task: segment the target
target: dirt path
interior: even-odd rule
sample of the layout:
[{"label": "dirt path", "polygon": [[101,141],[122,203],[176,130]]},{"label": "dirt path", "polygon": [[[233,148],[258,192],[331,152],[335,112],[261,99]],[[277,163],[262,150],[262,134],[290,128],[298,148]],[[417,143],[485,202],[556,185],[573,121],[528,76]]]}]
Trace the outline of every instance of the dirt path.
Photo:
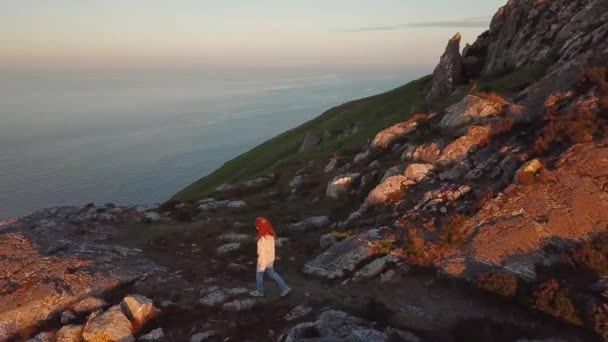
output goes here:
[{"label": "dirt path", "polygon": [[[330,282],[308,277],[301,272],[302,265],[310,258],[307,237],[301,237],[301,243],[296,245],[292,242],[284,249],[277,250],[279,255],[290,253],[290,257],[278,261],[275,268],[287,281],[293,290],[287,298],[279,298],[276,286],[270,279],[266,279],[267,296],[263,304],[251,311],[232,314],[213,309],[202,308],[198,303],[200,289],[214,285],[225,287],[254,287],[255,268],[253,264],[255,249],[249,246],[235,254],[227,256],[217,256],[214,252],[218,245],[218,231],[195,224],[167,233],[153,233],[150,241],[131,241],[130,245],[142,248],[147,256],[156,262],[178,273],[187,281],[188,285],[151,284],[147,291],[158,299],[167,299],[177,302],[182,308],[169,310],[159,323],[173,338],[188,338],[192,334],[208,328],[211,321],[225,326],[223,336],[227,335],[238,341],[249,339],[260,340],[260,336],[272,340],[292,326],[284,321],[283,316],[297,305],[304,304],[311,306],[316,314],[327,307],[342,309],[370,320],[415,332],[431,340],[444,341],[512,341],[524,337],[529,338],[568,337],[572,340],[595,340],[581,329],[525,310],[515,302],[502,300],[473,289],[459,281],[440,279],[429,272],[413,271],[400,274],[390,282],[381,285],[376,279],[363,282]],[[269,330],[275,334],[269,338]]]}]

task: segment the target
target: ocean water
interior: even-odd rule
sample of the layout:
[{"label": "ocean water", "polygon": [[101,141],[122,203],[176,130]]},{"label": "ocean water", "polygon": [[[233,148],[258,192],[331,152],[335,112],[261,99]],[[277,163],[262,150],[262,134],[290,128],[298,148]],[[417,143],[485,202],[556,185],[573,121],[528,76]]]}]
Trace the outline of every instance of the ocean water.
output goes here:
[{"label": "ocean water", "polygon": [[190,183],[211,172],[225,162],[272,137],[317,116],[334,105],[394,88],[420,75],[406,70],[329,72],[325,71],[212,71],[198,69],[194,70],[70,71],[0,71],[0,218],[26,214],[40,208],[61,205],[81,205],[91,202],[99,203],[136,204],[163,201]]}]

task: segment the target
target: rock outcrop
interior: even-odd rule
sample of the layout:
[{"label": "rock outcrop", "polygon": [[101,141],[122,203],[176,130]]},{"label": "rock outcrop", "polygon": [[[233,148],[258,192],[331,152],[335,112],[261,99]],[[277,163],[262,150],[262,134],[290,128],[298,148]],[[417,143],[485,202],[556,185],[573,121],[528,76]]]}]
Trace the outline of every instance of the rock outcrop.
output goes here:
[{"label": "rock outcrop", "polygon": [[494,99],[486,99],[473,95],[468,95],[462,100],[452,105],[446,109],[446,113],[439,125],[444,129],[449,130],[453,130],[461,127],[484,118],[495,116],[500,114],[506,102],[498,97]]},{"label": "rock outcrop", "polygon": [[446,49],[433,73],[433,77],[431,86],[427,93],[426,97],[427,101],[431,102],[440,98],[449,96],[456,88],[458,86],[465,83],[467,79],[464,71],[463,58],[460,52],[460,45],[461,37],[460,33],[458,33],[449,40]]}]

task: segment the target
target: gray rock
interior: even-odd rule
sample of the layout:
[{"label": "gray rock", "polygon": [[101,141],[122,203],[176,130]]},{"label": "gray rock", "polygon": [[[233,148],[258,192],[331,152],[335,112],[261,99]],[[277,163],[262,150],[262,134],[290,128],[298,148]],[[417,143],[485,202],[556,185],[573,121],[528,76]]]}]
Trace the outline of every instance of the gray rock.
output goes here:
[{"label": "gray rock", "polygon": [[498,115],[502,112],[503,107],[506,105],[506,101],[492,101],[473,95],[468,95],[460,101],[447,108],[445,116],[441,120],[440,125],[443,129],[454,130],[481,119]]},{"label": "gray rock", "polygon": [[324,168],[323,172],[324,171],[326,173],[330,173],[334,171],[337,165],[337,159],[335,158],[331,158]]},{"label": "gray rock", "polygon": [[32,339],[27,342],[53,342],[55,338],[54,334],[51,332],[42,332],[37,335]]},{"label": "gray rock", "polygon": [[295,177],[289,182],[289,187],[293,189],[297,189],[298,188],[302,185],[304,181],[304,177],[301,175],[299,175]]},{"label": "gray rock", "polygon": [[88,321],[85,326],[82,334],[85,342],[103,341],[114,342],[133,342],[135,340],[132,334],[133,333],[131,323],[117,304],[104,312],[96,316]]},{"label": "gray rock", "polygon": [[200,304],[207,306],[215,306],[225,302],[231,298],[235,296],[249,292],[249,290],[245,288],[233,288],[231,289],[219,289],[209,293],[199,300]]},{"label": "gray rock", "polygon": [[198,333],[192,336],[191,335],[190,342],[200,342],[208,340],[209,338],[217,335],[217,332],[212,330],[210,331],[205,332],[201,333]]},{"label": "gray rock", "polygon": [[446,49],[433,73],[432,85],[426,96],[427,101],[431,102],[441,98],[449,96],[456,88],[458,86],[466,82],[466,77],[464,71],[462,55],[460,53],[460,46],[461,36],[458,32],[448,43]]},{"label": "gray rock", "polygon": [[329,234],[325,234],[320,237],[320,247],[322,250],[326,250],[337,242],[333,234],[327,233]]},{"label": "gray rock", "polygon": [[389,269],[389,270],[383,273],[380,277],[380,283],[386,283],[392,281],[396,275],[396,271],[392,269]]},{"label": "gray rock", "polygon": [[259,302],[257,299],[249,298],[245,299],[236,299],[230,302],[223,304],[222,308],[226,311],[234,312],[238,312],[250,310],[256,306]]},{"label": "gray rock", "polygon": [[299,305],[295,307],[292,310],[284,316],[284,319],[289,322],[296,320],[298,320],[306,316],[312,312],[312,308],[306,305]]},{"label": "gray rock", "polygon": [[312,260],[306,263],[303,270],[306,274],[329,279],[334,279],[342,277],[348,273],[352,272],[363,262],[368,259],[372,253],[367,233],[364,233],[344,240],[333,245],[329,249]]},{"label": "gray rock", "polygon": [[216,253],[220,255],[228,254],[238,250],[242,247],[241,243],[237,242],[232,242],[234,243],[228,243],[217,248]]},{"label": "gray rock", "polygon": [[246,207],[247,205],[248,204],[244,201],[240,200],[236,201],[232,201],[227,204],[227,208],[232,209],[241,209]]},{"label": "gray rock", "polygon": [[164,330],[163,332],[162,328],[158,328],[151,331],[147,334],[143,335],[138,338],[139,341],[159,341],[164,339],[165,337]]},{"label": "gray rock", "polygon": [[366,151],[360,153],[356,155],[355,156],[353,160],[354,163],[357,163],[366,160],[371,156],[371,152],[370,150],[366,150]]},{"label": "gray rock", "polygon": [[229,242],[239,242],[243,243],[244,242],[253,241],[254,239],[255,238],[251,235],[246,234],[230,233],[225,233],[216,238],[220,241]]},{"label": "gray rock", "polygon": [[288,229],[298,231],[308,231],[323,228],[329,225],[331,220],[326,216],[318,216],[314,217],[311,217],[296,223],[288,225]]},{"label": "gray rock", "polygon": [[386,257],[381,257],[371,262],[365,266],[355,273],[355,278],[363,279],[367,279],[372,278],[378,275],[385,269],[387,262]]}]

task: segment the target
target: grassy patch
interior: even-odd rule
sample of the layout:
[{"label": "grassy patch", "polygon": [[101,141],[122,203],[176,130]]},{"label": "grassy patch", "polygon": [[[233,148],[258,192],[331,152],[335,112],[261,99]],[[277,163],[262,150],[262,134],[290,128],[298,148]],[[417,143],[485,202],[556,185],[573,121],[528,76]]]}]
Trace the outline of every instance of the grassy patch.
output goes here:
[{"label": "grassy patch", "polygon": [[[302,125],[277,136],[228,162],[212,173],[187,187],[174,196],[180,200],[190,200],[202,198],[206,194],[213,192],[214,188],[223,183],[233,183],[262,175],[287,164],[298,162],[304,160],[325,160],[334,153],[340,155],[360,150],[378,131],[391,125],[409,118],[417,109],[421,109],[424,88],[431,78],[427,76],[391,91],[378,95],[350,102],[333,108],[314,119]],[[324,132],[329,132],[329,138],[325,139],[321,144],[302,153],[297,152],[307,132],[323,135]],[[361,128],[356,135],[346,136],[338,134],[353,123],[358,123]]]},{"label": "grassy patch", "polygon": [[483,77],[478,80],[478,89],[482,91],[492,91],[502,93],[518,92],[541,79],[546,73],[550,66],[556,62],[556,57],[551,55],[530,63],[514,71],[490,76]]}]

